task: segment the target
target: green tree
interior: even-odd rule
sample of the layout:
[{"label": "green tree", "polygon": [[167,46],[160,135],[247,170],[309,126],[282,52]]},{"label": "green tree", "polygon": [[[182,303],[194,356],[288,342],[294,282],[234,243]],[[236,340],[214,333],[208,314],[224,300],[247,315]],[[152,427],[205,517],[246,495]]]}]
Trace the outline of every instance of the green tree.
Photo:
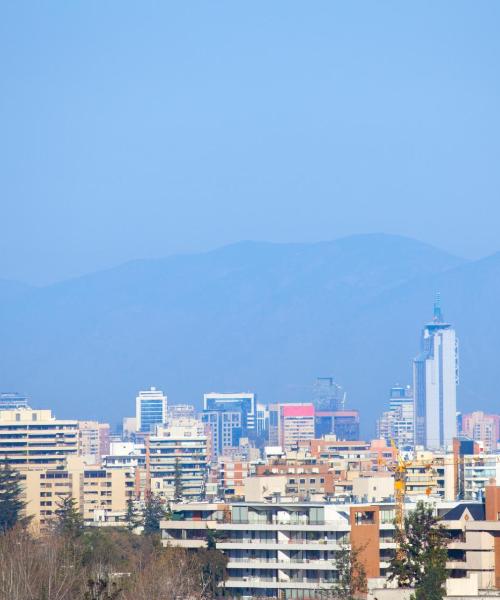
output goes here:
[{"label": "green tree", "polygon": [[447,545],[448,539],[445,530],[439,525],[431,507],[420,501],[414,510],[407,515],[404,520],[404,531],[396,531],[396,541],[400,550],[391,561],[390,570],[390,580],[396,580],[400,587],[415,587],[414,600],[442,600],[444,593],[444,585],[446,578]]},{"label": "green tree", "polygon": [[66,537],[75,539],[81,536],[84,531],[84,523],[83,518],[77,506],[76,500],[69,494],[60,497],[60,501],[57,503],[55,528],[58,533]]},{"label": "green tree", "polygon": [[182,501],[183,497],[182,469],[178,458],[176,458],[174,468],[174,491],[173,500],[177,503]]},{"label": "green tree", "polygon": [[6,458],[0,468],[0,532],[4,532],[19,524],[26,526],[29,522],[31,518],[21,517],[26,505],[22,498],[21,476],[17,470],[13,469]]},{"label": "green tree", "polygon": [[160,531],[160,521],[165,519],[166,513],[162,499],[158,495],[150,494],[146,501],[144,512],[144,534],[149,535],[157,533]]},{"label": "green tree", "polygon": [[133,498],[127,498],[127,508],[125,518],[128,530],[132,532],[139,526],[142,522],[139,512],[136,508],[134,502]]}]

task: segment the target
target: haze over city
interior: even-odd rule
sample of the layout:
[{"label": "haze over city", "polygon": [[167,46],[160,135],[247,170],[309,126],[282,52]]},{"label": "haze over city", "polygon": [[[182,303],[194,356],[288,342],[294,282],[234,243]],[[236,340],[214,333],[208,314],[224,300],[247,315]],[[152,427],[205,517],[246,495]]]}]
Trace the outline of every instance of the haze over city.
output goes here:
[{"label": "haze over city", "polygon": [[455,600],[500,598],[500,410],[498,372],[500,349],[500,5],[499,1],[259,2],[142,2],[123,0],[30,3],[20,0],[0,6],[0,600]]}]

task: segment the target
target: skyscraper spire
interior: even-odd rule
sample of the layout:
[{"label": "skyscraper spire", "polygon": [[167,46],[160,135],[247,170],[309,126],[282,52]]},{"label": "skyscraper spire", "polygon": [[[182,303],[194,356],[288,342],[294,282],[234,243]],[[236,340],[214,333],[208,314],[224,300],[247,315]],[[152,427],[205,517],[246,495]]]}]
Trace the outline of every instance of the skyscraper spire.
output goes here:
[{"label": "skyscraper spire", "polygon": [[442,323],[443,321],[443,317],[441,307],[441,296],[440,292],[436,292],[436,295],[434,303],[433,317],[433,321],[437,323]]}]

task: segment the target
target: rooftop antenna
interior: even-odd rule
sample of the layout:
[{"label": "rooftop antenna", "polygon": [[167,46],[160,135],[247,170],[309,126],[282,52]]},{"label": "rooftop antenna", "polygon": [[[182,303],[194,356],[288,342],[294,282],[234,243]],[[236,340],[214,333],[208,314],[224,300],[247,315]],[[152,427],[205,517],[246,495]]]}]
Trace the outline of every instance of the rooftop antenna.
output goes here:
[{"label": "rooftop antenna", "polygon": [[436,292],[436,295],[434,303],[433,317],[433,321],[436,323],[442,323],[443,321],[443,317],[441,307],[441,296],[440,292]]}]

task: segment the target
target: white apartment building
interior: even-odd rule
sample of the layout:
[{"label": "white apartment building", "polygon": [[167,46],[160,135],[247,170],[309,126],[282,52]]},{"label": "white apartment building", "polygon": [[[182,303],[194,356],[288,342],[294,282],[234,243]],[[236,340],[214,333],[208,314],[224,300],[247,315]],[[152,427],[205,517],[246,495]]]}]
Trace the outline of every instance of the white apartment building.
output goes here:
[{"label": "white apartment building", "polygon": [[195,419],[179,419],[166,426],[157,426],[146,445],[142,450],[145,456],[149,453],[149,470],[151,478],[151,488],[153,492],[164,496],[169,499],[174,498],[174,484],[176,468],[180,471],[183,497],[189,500],[200,499],[204,497],[208,468],[207,439],[204,424]]},{"label": "white apartment building", "polygon": [[[369,583],[385,587],[391,559],[395,551],[394,504],[389,502],[365,504],[304,503],[282,500],[273,502],[249,502],[229,504],[191,503],[172,507],[178,518],[161,522],[162,544],[189,548],[200,548],[206,546],[207,528],[217,532],[217,546],[228,558],[228,578],[225,584],[226,596],[232,599],[251,600],[258,598],[280,600],[325,598],[325,591],[333,588],[338,580],[337,559],[341,550],[357,547]],[[450,532],[451,540],[448,567],[450,587],[472,587],[489,589],[500,586],[500,547],[495,541],[500,531],[500,488],[494,487],[486,506],[482,503],[434,502],[432,507]],[[404,510],[411,510],[416,504],[407,502]]]}]

